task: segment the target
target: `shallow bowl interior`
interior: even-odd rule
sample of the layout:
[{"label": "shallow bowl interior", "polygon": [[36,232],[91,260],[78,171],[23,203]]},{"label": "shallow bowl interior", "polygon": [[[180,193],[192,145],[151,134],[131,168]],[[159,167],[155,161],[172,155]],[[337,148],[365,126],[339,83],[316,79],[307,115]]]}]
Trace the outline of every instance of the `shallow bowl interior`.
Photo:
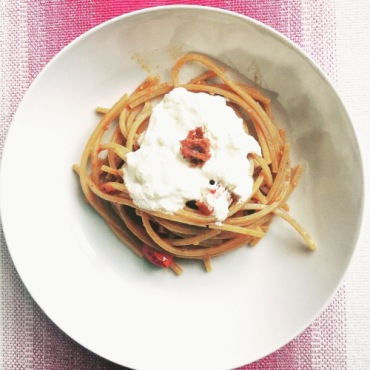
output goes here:
[{"label": "shallow bowl interior", "polygon": [[[332,86],[310,59],[293,44],[273,30],[251,19],[216,9],[178,6],[150,9],[119,17],[92,30],[76,40],[55,57],[33,83],[20,106],[10,130],[3,157],[1,185],[1,210],[6,239],[17,270],[34,299],[59,327],[83,346],[112,361],[132,368],[171,369],[221,369],[237,367],[256,360],[274,351],[295,337],[322,311],[340,284],[354,250],[361,219],[363,194],[361,158],[349,117]],[[244,248],[214,260],[212,273],[207,274],[197,263],[185,263],[184,274],[180,278],[169,272],[152,268],[136,257],[114,237],[99,217],[85,204],[71,166],[79,159],[86,141],[99,118],[94,112],[96,106],[110,106],[123,92],[129,92],[149,74],[159,74],[166,80],[175,60],[188,51],[197,51],[215,58],[275,96],[274,109],[279,126],[285,128],[292,147],[293,164],[304,164],[305,172],[290,201],[292,215],[310,232],[319,246],[315,253],[308,252],[292,228],[279,219],[275,220],[267,237],[254,248]]]}]

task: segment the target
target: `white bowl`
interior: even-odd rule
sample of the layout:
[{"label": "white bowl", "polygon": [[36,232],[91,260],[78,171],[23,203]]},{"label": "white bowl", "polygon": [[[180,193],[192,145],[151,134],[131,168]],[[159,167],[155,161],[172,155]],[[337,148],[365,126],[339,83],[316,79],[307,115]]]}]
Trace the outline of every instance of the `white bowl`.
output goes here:
[{"label": "white bowl", "polygon": [[[37,78],[25,96],[11,126],[2,161],[1,196],[2,219],[8,246],[18,272],[35,301],[60,328],[79,343],[99,355],[119,364],[138,369],[224,369],[245,365],[271,353],[291,340],[309,325],[328,303],[340,284],[354,251],[362,216],[363,200],[363,175],[359,150],[349,117],[335,91],[318,67],[296,46],[274,30],[249,18],[222,10],[192,6],[175,6],[149,9],[118,17],[91,30],[73,42],[54,58]],[[293,163],[303,163],[306,171],[290,201],[292,215],[312,234],[318,245],[316,253],[308,252],[292,228],[280,220],[275,220],[266,238],[254,248],[244,248],[214,260],[214,272],[207,274],[199,264],[187,263],[181,278],[162,270],[150,269],[115,238],[102,221],[83,201],[77,179],[71,169],[73,163],[78,162],[88,135],[99,120],[93,111],[97,105],[110,105],[125,91],[130,91],[150,73],[159,73],[166,79],[175,60],[187,51],[196,51],[210,55],[279,96],[274,108],[280,126],[286,129],[292,148]]]}]

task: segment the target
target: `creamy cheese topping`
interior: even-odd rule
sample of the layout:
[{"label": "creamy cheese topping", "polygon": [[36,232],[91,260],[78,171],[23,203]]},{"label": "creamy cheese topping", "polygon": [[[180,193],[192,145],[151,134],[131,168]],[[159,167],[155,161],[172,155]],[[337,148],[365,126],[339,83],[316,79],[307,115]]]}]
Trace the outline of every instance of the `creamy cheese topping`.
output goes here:
[{"label": "creamy cheese topping", "polygon": [[[147,130],[143,134],[140,141],[140,149],[127,154],[127,160],[124,166],[124,182],[134,203],[141,209],[169,213],[173,213],[184,208],[186,202],[194,200],[206,204],[216,218],[220,223],[227,217],[231,194],[240,201],[246,200],[252,192],[253,182],[251,165],[247,157],[248,153],[255,153],[261,156],[261,149],[257,141],[244,131],[242,119],[237,116],[232,108],[228,107],[224,98],[203,93],[192,93],[183,88],[175,88],[163,98],[161,102],[154,107]],[[187,160],[183,158],[180,152],[180,142],[186,138],[189,132],[201,126],[205,137],[209,139],[211,156],[202,167],[192,167]]]}]

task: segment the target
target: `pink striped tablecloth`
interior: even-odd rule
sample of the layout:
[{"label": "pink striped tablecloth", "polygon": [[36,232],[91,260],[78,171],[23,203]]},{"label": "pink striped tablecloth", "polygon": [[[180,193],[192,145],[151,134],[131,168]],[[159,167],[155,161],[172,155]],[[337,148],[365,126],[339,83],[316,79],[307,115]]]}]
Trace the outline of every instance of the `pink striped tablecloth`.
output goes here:
[{"label": "pink striped tablecloth", "polygon": [[[370,65],[370,3],[366,0],[338,1],[330,0],[239,0],[169,1],[151,0],[134,1],[120,0],[0,0],[0,154],[15,111],[29,85],[50,59],[66,45],[82,33],[99,24],[116,16],[147,7],[176,4],[187,4],[213,6],[237,12],[254,18],[276,29],[298,44],[321,66],[338,90],[353,120],[364,155],[365,173],[369,173],[370,113],[370,75],[368,69]],[[357,250],[345,280],[327,308],[303,333],[279,350],[255,363],[243,366],[239,369],[370,369],[370,259],[369,206],[367,202],[365,209],[365,219]],[[35,369],[117,369],[121,367],[107,361],[88,351],[68,337],[51,322],[32,299],[17,275],[8,251],[3,234],[1,232],[0,267],[0,368],[8,370]]]}]

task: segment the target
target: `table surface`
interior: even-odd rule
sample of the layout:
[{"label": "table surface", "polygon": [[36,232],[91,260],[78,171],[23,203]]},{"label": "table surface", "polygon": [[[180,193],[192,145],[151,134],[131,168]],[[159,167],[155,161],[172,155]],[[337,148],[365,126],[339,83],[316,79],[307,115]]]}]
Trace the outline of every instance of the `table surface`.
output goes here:
[{"label": "table surface", "polygon": [[[134,1],[118,0],[60,0],[0,0],[0,155],[13,116],[22,97],[32,81],[50,59],[66,45],[82,33],[99,24],[116,16],[147,7],[177,4],[187,4],[213,6],[237,12],[254,18],[280,31],[303,48],[322,68],[337,89],[352,119],[363,154],[366,185],[368,190],[370,127],[370,75],[368,71],[370,64],[370,3],[366,0],[250,0],[163,1],[155,0]],[[326,309],[303,333],[279,350],[252,364],[243,366],[239,369],[370,369],[370,203],[366,198],[364,220],[357,249],[344,281]],[[1,229],[0,243],[0,369],[118,369],[122,368],[90,352],[65,335],[41,310],[29,294],[18,276],[8,252],[4,236]]]}]

